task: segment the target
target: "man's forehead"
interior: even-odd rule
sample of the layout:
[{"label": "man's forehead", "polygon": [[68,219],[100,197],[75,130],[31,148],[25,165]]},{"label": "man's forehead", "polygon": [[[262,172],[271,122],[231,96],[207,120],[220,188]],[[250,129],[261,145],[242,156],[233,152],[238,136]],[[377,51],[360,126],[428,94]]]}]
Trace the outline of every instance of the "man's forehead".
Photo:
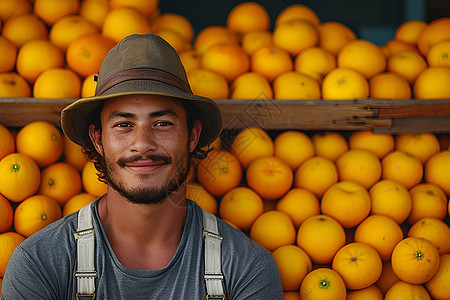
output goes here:
[{"label": "man's forehead", "polygon": [[184,111],[183,105],[182,105],[180,100],[163,96],[151,95],[128,95],[124,96],[118,97],[112,99],[106,100],[103,107],[102,112],[103,113],[111,114],[112,112],[120,110],[126,112],[126,111],[138,113],[149,113],[153,111],[172,110],[177,115],[182,114]]}]

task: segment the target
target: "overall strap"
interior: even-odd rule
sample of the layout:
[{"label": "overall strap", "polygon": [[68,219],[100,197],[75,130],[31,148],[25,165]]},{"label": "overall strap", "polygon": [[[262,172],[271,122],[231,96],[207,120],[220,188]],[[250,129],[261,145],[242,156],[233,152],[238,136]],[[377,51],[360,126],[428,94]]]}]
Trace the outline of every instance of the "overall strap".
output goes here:
[{"label": "overall strap", "polygon": [[219,234],[216,217],[212,214],[202,209],[203,215],[203,235],[205,247],[205,272],[203,276],[206,286],[206,293],[207,291],[206,299],[225,299],[223,284],[224,277],[221,268],[221,245],[223,237]]},{"label": "overall strap", "polygon": [[77,269],[74,274],[74,276],[77,280],[77,291],[76,298],[83,297],[91,297],[93,300],[95,296],[95,279],[97,276],[94,263],[95,241],[95,237],[92,218],[92,209],[91,204],[82,208],[78,213],[78,223],[77,232],[74,233],[75,239],[77,243]]}]

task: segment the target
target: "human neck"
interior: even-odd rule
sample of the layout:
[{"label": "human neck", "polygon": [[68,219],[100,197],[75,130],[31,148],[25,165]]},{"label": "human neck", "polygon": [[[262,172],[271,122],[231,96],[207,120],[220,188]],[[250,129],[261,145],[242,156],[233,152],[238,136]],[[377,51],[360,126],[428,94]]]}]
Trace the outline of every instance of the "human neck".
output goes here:
[{"label": "human neck", "polygon": [[134,269],[156,269],[164,267],[168,263],[175,253],[181,238],[185,222],[186,210],[185,187],[180,190],[174,192],[160,204],[153,204],[149,205],[139,204],[133,204],[114,190],[109,189],[107,195],[100,200],[98,207],[99,214],[104,230],[115,253],[118,258],[124,266]]}]

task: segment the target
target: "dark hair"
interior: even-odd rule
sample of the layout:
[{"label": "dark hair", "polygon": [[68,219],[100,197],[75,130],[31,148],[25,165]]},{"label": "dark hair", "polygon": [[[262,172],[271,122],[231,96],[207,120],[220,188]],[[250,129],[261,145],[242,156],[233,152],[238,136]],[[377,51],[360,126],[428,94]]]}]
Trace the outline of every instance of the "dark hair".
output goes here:
[{"label": "dark hair", "polygon": [[[104,158],[98,153],[90,139],[86,139],[88,140],[86,144],[82,146],[82,151],[88,160],[93,162],[96,169],[99,173],[97,174],[100,181],[107,182],[104,173]],[[189,132],[191,131],[194,125],[194,121],[199,119],[198,117],[200,113],[196,105],[195,105],[186,101],[181,102],[183,107],[186,112],[186,119],[187,127]],[[104,102],[102,102],[87,118],[89,124],[94,125],[96,130],[102,130],[100,117]],[[190,153],[189,158],[204,159],[211,150],[210,145],[201,148],[198,144],[192,153]]]}]

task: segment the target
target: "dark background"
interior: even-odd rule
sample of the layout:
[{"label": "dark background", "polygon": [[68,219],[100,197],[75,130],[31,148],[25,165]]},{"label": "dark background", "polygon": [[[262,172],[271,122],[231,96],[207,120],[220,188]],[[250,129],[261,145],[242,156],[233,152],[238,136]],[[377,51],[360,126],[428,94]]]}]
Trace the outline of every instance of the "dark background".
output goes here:
[{"label": "dark background", "polygon": [[[348,26],[357,34],[358,38],[369,40],[381,46],[394,37],[395,31],[401,23],[410,20],[423,20],[429,22],[439,17],[450,16],[450,0],[330,0],[253,0],[264,6],[268,12],[271,20],[272,28],[277,15],[285,8],[293,4],[302,4],[314,9],[321,22],[338,21]],[[192,23],[196,35],[202,28],[213,25],[225,25],[227,16],[233,7],[245,1],[239,0],[160,0],[159,5],[161,12],[170,12],[183,15]]]}]

